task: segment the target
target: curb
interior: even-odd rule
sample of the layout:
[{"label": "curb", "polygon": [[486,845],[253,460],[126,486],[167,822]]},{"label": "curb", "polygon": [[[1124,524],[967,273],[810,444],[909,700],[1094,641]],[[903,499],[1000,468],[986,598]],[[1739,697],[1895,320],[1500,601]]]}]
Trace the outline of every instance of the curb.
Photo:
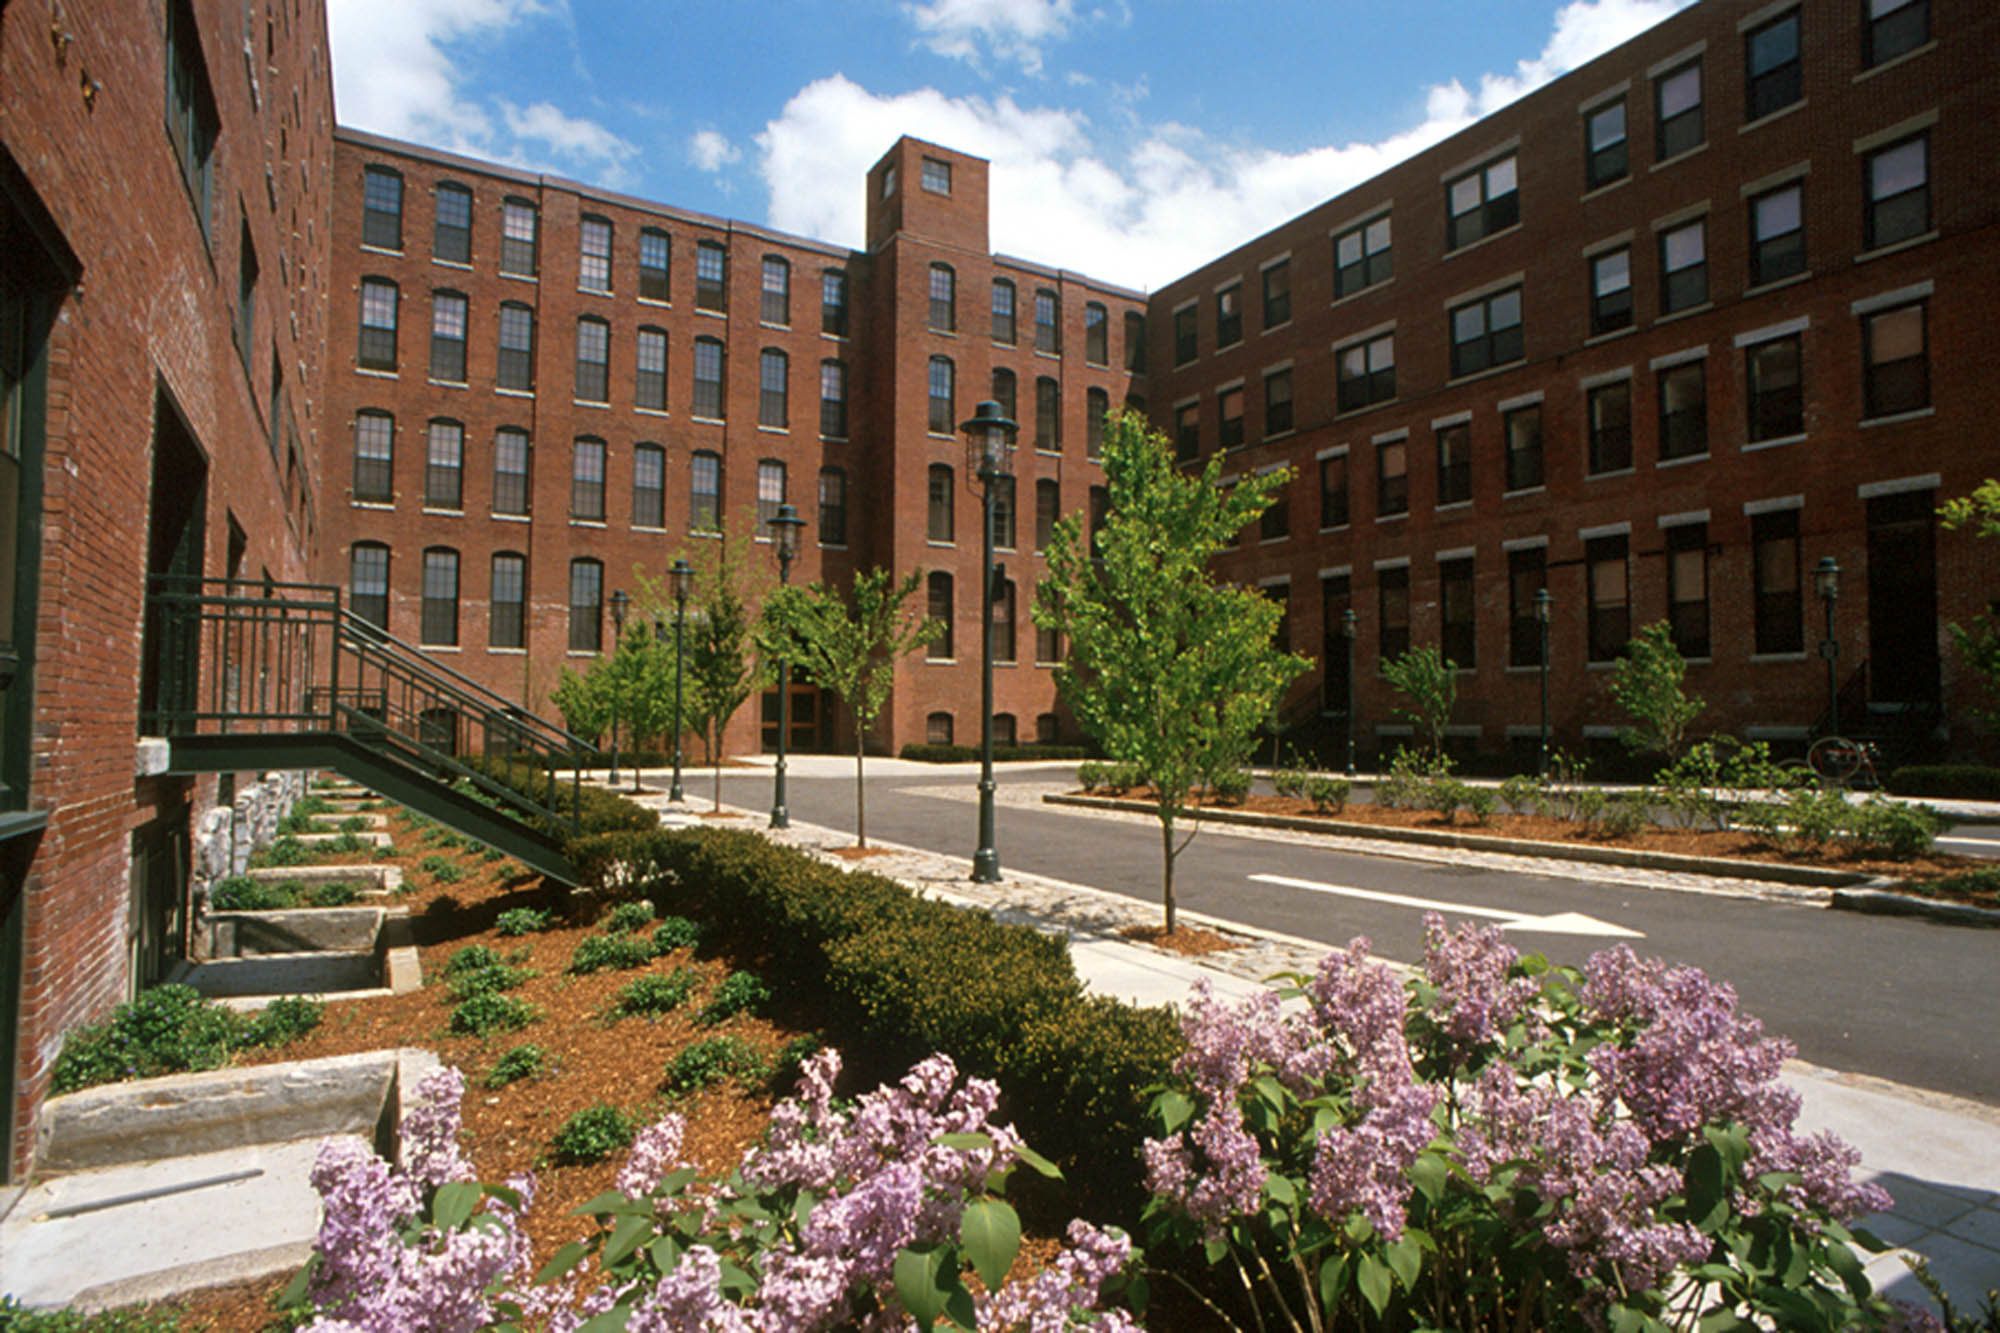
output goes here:
[{"label": "curb", "polygon": [[1831,908],[1876,915],[1917,917],[1943,924],[1980,928],[2000,928],[2000,910],[1923,898],[1870,887],[1834,889],[1829,904]]}]

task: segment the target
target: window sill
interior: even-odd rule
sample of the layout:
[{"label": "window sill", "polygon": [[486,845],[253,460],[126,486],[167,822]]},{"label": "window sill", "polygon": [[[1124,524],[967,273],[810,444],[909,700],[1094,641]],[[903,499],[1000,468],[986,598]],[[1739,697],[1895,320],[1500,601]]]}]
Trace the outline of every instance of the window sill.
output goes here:
[{"label": "window sill", "polygon": [[1586,338],[1582,345],[1588,347],[1610,342],[1630,335],[1636,332],[1636,324],[1629,323],[1621,328],[1590,336]]},{"label": "window sill", "polygon": [[1329,526],[1323,526],[1318,529],[1319,533],[1324,534],[1351,531],[1351,523],[1341,523]]},{"label": "window sill", "polygon": [[509,514],[496,512],[488,516],[495,521],[526,524],[532,522],[532,516],[524,514]]},{"label": "window sill", "polygon": [[539,280],[538,275],[518,273],[502,270],[498,273],[503,279],[538,284]]},{"label": "window sill", "polygon": [[838,333],[822,329],[819,335],[824,339],[839,343],[846,343],[849,339],[849,335],[844,333]]},{"label": "window sill", "polygon": [[826,550],[831,550],[844,551],[848,549],[846,542],[831,542],[821,541],[818,543],[819,549]]},{"label": "window sill", "polygon": [[1803,651],[1778,653],[1752,653],[1747,660],[1753,665],[1802,663],[1812,659]]},{"label": "window sill", "polygon": [[1709,453],[1705,450],[1701,453],[1658,459],[1655,464],[1656,468],[1673,468],[1708,461],[1710,457]]},{"label": "window sill", "polygon": [[1398,405],[1401,400],[1397,397],[1392,397],[1344,411],[1337,411],[1332,420],[1336,422],[1341,422]]},{"label": "window sill", "polygon": [[468,383],[464,380],[446,380],[433,377],[427,377],[426,382],[428,386],[462,390],[468,388]]},{"label": "window sill", "polygon": [[1476,251],[1492,242],[1518,233],[1522,229],[1522,225],[1518,220],[1515,224],[1446,251],[1440,258],[1447,261],[1457,256]]},{"label": "window sill", "polygon": [[1546,483],[1529,487],[1503,492],[1503,500],[1508,500],[1544,494],[1547,490]]},{"label": "window sill", "polygon": [[399,373],[395,370],[361,366],[357,365],[355,369],[356,373],[367,377],[394,380],[400,379]]},{"label": "window sill", "polygon": [[421,514],[461,518],[465,516],[465,511],[462,507],[450,508],[434,507],[428,504],[421,508]]},{"label": "window sill", "polygon": [[1586,671],[1612,671],[1617,669],[1623,659],[1615,658],[1614,659],[1586,661]]},{"label": "window sill", "polygon": [[955,549],[955,541],[934,539],[926,538],[926,545],[930,547],[944,549]]},{"label": "window sill", "polygon": [[384,501],[378,500],[365,500],[356,498],[351,500],[351,507],[387,511],[393,511],[396,507],[395,502],[391,500]]},{"label": "window sill", "polygon": [[1260,332],[1260,337],[1289,328],[1292,322],[1288,317],[1286,320],[1264,327]]},{"label": "window sill", "polygon": [[1858,84],[1923,56],[1934,50],[1938,44],[1935,38],[1900,55],[1880,63],[1855,75],[1852,82]]},{"label": "window sill", "polygon": [[1610,193],[1630,183],[1631,179],[1628,166],[1627,173],[1615,180],[1594,187],[1590,187],[1579,197],[1579,202],[1589,201]]},{"label": "window sill", "polygon": [[760,433],[767,434],[788,435],[790,431],[788,426],[759,423],[757,429]]},{"label": "window sill", "polygon": [[719,425],[726,425],[726,418],[707,416],[695,414],[691,416],[691,420],[697,423]]},{"label": "window sill", "polygon": [[1868,429],[1904,423],[1929,418],[1936,414],[1935,406],[1928,406],[1923,408],[1871,418],[1864,419],[1857,424],[1859,429]]},{"label": "window sill", "polygon": [[371,245],[364,242],[357,247],[364,253],[392,256],[400,258],[405,256],[405,252],[401,247],[393,248]]},{"label": "window sill", "polygon": [[586,400],[578,398],[572,398],[573,406],[600,410],[609,409],[610,405],[609,400]]},{"label": "window sill", "polygon": [[1473,507],[1474,501],[1470,499],[1440,503],[1435,506],[1434,512],[1443,513],[1466,510]]},{"label": "window sill", "polygon": [[666,408],[653,408],[635,405],[634,409],[635,413],[665,419],[672,415]]},{"label": "window sill", "polygon": [[1227,344],[1218,343],[1213,350],[1213,354],[1218,355],[1239,348],[1243,345],[1243,339],[1239,336]]},{"label": "window sill", "polygon": [[650,298],[641,295],[635,298],[638,304],[649,307],[667,309],[673,308],[671,299]]},{"label": "window sill", "polygon": [[1407,521],[1410,515],[1407,510],[1401,512],[1383,515],[1377,515],[1374,521],[1379,524]]},{"label": "window sill", "polygon": [[1671,157],[1655,162],[1648,171],[1655,173],[1688,160],[1706,151],[1708,143],[1705,139],[1704,142]]},{"label": "window sill", "polygon": [[643,524],[635,523],[630,526],[630,530],[636,532],[665,534],[670,530],[663,525],[659,524]]},{"label": "window sill", "polygon": [[418,646],[421,651],[430,654],[459,654],[462,650],[462,646],[455,644],[433,644],[420,642]]},{"label": "window sill", "polygon": [[525,390],[507,387],[496,386],[495,393],[502,396],[525,398],[531,399],[536,396],[533,390]]},{"label": "window sill", "polygon": [[433,256],[431,263],[435,266],[461,271],[469,272],[473,271],[473,265],[468,262],[446,260]]},{"label": "window sill", "polygon": [[1038,445],[1034,447],[1033,452],[1039,456],[1052,457],[1061,457],[1061,452],[1060,448],[1046,448]]},{"label": "window sill", "polygon": [[575,290],[582,295],[610,298],[615,294],[609,289],[594,289],[580,286]]},{"label": "window sill", "polygon": [[1296,433],[1296,428],[1284,430],[1276,433],[1267,434],[1262,437],[1261,443],[1269,444],[1292,438]]},{"label": "window sill", "polygon": [[1281,536],[1260,538],[1258,543],[1259,547],[1266,547],[1284,544],[1290,540],[1290,533]]},{"label": "window sill", "polygon": [[946,658],[928,658],[924,659],[927,666],[957,666],[958,660],[954,657],[948,657]]},{"label": "window sill", "polygon": [[1654,320],[1654,327],[1662,326],[1709,312],[1714,308],[1713,300],[1705,300],[1694,305],[1669,312],[1664,312]]},{"label": "window sill", "polygon": [[1806,108],[1809,104],[1809,99],[1803,95],[1794,101],[1757,119],[1740,126],[1737,133],[1742,135],[1751,133]]},{"label": "window sill", "polygon": [[845,434],[827,434],[822,432],[819,437],[823,442],[841,444],[845,444],[849,442],[850,437]]},{"label": "window sill", "polygon": [[489,646],[485,651],[490,655],[502,655],[525,656],[528,651],[522,647]]},{"label": "window sill", "polygon": [[728,316],[727,310],[697,305],[694,313],[698,316],[727,320]]},{"label": "window sill", "polygon": [[1812,271],[1808,269],[1792,275],[1747,287],[1742,294],[1745,299],[1760,296],[1808,281],[1813,277]]},{"label": "window sill", "polygon": [[1937,240],[1940,234],[1936,227],[1922,234],[1860,253],[1855,256],[1854,263],[1858,265],[1905,251]]},{"label": "window sill", "polygon": [[1741,452],[1754,452],[1781,447],[1804,441],[1809,438],[1808,433],[1802,432],[1766,440],[1747,442],[1741,446]]},{"label": "window sill", "polygon": [[1453,388],[1491,378],[1520,368],[1526,364],[1525,357],[1468,374],[1449,378],[1446,382],[1446,387]]},{"label": "window sill", "polygon": [[1336,296],[1331,302],[1329,308],[1337,307],[1357,300],[1362,297],[1393,285],[1395,278],[1394,274],[1378,282],[1367,285],[1343,296]]},{"label": "window sill", "polygon": [[565,657],[590,659],[603,656],[601,649],[572,649],[565,649]]},{"label": "window sill", "polygon": [[608,528],[608,523],[600,518],[596,520],[583,518],[571,517],[568,521],[570,527],[577,527],[603,529]]},{"label": "window sill", "polygon": [[1590,482],[1634,476],[1637,468],[1630,466],[1622,468],[1586,474],[1585,481]]},{"label": "window sill", "polygon": [[[1510,664],[1503,669],[1504,674],[1512,676],[1539,675],[1543,669],[1540,664],[1522,665]],[[1536,735],[1535,731],[1531,728],[1529,736]]]}]

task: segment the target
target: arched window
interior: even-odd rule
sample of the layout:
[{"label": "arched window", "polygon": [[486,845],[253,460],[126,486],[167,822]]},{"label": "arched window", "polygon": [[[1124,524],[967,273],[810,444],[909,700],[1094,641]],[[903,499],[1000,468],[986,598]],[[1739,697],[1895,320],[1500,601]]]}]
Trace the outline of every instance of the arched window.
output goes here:
[{"label": "arched window", "polygon": [[786,326],[790,324],[789,304],[790,290],[790,263],[781,257],[768,255],[762,259],[761,279],[760,320],[767,324]]},{"label": "arched window", "polygon": [[360,368],[393,371],[397,368],[397,335],[399,290],[396,283],[386,278],[365,277],[360,285],[360,322],[357,361]]},{"label": "arched window", "polygon": [[1058,715],[1052,712],[1037,714],[1036,723],[1036,744],[1051,745],[1060,743],[1060,725]]},{"label": "arched window", "polygon": [[760,426],[782,429],[788,427],[788,384],[789,360],[786,352],[773,348],[764,348],[760,354],[760,385],[758,422]]},{"label": "arched window", "polygon": [[659,445],[642,443],[634,447],[631,522],[634,527],[664,528],[664,486],[665,452]]},{"label": "arched window", "polygon": [[444,382],[462,384],[466,381],[466,350],[468,305],[466,296],[461,292],[440,290],[433,293],[433,316],[430,349],[430,377]]},{"label": "arched window", "polygon": [[533,277],[538,273],[538,214],[534,204],[526,199],[510,198],[503,201],[502,234],[499,268],[502,273]]},{"label": "arched window", "polygon": [[603,592],[603,565],[595,559],[579,558],[571,561],[570,568],[568,649],[575,652],[600,652],[602,645],[601,627]]},{"label": "arched window", "polygon": [[992,652],[995,661],[1012,663],[1016,660],[1015,614],[1016,607],[1015,584],[1011,578],[997,579],[992,608]]},{"label": "arched window", "polygon": [[705,310],[722,311],[727,310],[727,250],[720,243],[705,240],[697,243],[696,266],[696,308]]},{"label": "arched window", "polygon": [[725,366],[725,349],[720,339],[701,337],[695,340],[693,352],[693,393],[692,412],[695,417],[717,420],[724,419],[723,383]]},{"label": "arched window", "polygon": [[1053,354],[1060,354],[1059,311],[1059,298],[1053,289],[1037,289],[1035,296],[1035,346],[1037,351]]},{"label": "arched window", "polygon": [[1060,389],[1057,380],[1051,377],[1038,377],[1036,384],[1036,413],[1034,446],[1038,451],[1057,452],[1061,447],[1060,420]]},{"label": "arched window", "polygon": [[362,244],[366,246],[393,251],[402,250],[402,231],[403,179],[400,173],[386,167],[370,165],[364,171]]},{"label": "arched window", "polygon": [[668,336],[664,330],[648,326],[637,330],[635,345],[635,378],[634,403],[637,408],[664,412],[667,408],[667,368]]},{"label": "arched window", "polygon": [[758,536],[768,538],[776,534],[770,525],[787,498],[787,470],[784,461],[766,458],[759,461],[757,473],[757,512]]},{"label": "arched window", "polygon": [[1017,743],[1017,729],[1015,716],[1010,713],[996,713],[993,718],[993,739],[996,747],[1014,747]]},{"label": "arched window", "polygon": [[831,546],[843,546],[847,543],[846,523],[847,501],[845,471],[838,467],[829,466],[821,469],[818,480],[818,531],[821,544]]},{"label": "arched window", "polygon": [[929,305],[928,312],[929,328],[935,332],[956,332],[955,270],[948,264],[933,263],[929,269]]},{"label": "arched window", "polygon": [[955,368],[950,358],[934,355],[929,362],[928,385],[929,393],[928,430],[933,434],[952,435],[956,429],[955,396]]},{"label": "arched window", "polygon": [[843,439],[848,436],[846,381],[846,368],[844,362],[834,359],[821,361],[820,376],[820,434],[828,438]]},{"label": "arched window", "polygon": [[1108,350],[1108,311],[1102,303],[1090,302],[1085,307],[1085,360],[1092,365],[1107,365],[1109,361]]},{"label": "arched window", "polygon": [[934,712],[927,715],[926,722],[926,743],[933,745],[953,745],[953,716],[947,712]]},{"label": "arched window", "polygon": [[353,498],[358,501],[393,502],[393,451],[394,417],[389,413],[365,408],[356,414],[353,486]]},{"label": "arched window", "polygon": [[608,402],[608,372],[610,352],[610,329],[608,321],[586,315],[578,320],[575,369],[575,398],[587,402]]},{"label": "arched window", "polygon": [[1017,342],[1016,310],[1017,294],[1015,283],[1006,279],[994,279],[992,286],[991,317],[991,338],[993,342],[1010,346]]},{"label": "arched window", "polygon": [[489,646],[499,648],[525,648],[526,560],[521,553],[502,551],[492,555],[489,609]]},{"label": "arched window", "polygon": [[926,657],[932,660],[948,660],[953,659],[954,591],[952,574],[942,571],[933,571],[928,575],[927,592],[927,616],[943,626],[941,634],[927,646]]},{"label": "arched window", "polygon": [[579,290],[607,294],[612,291],[613,224],[602,216],[586,215],[579,220]]},{"label": "arched window", "polygon": [[471,230],[473,199],[471,191],[463,185],[440,181],[435,190],[434,259],[450,263],[469,263],[471,256]]},{"label": "arched window", "polygon": [[665,231],[653,228],[641,230],[639,245],[639,296],[641,300],[664,303],[670,302],[671,238]]},{"label": "arched window", "polygon": [[463,427],[461,423],[446,419],[434,419],[428,423],[425,492],[425,507],[457,510],[463,507]]},{"label": "arched window", "polygon": [[928,508],[927,539],[933,542],[948,543],[955,541],[954,532],[955,479],[953,467],[946,464],[931,464],[928,470]]},{"label": "arched window", "polygon": [[1009,421],[1017,421],[1017,378],[1014,371],[1004,368],[995,368],[992,374],[991,396],[1000,406],[1003,414]]},{"label": "arched window", "polygon": [[590,437],[580,437],[574,442],[570,518],[602,522],[605,516],[604,488],[606,460],[606,447],[603,441]]},{"label": "arched window", "polygon": [[382,543],[358,542],[351,548],[350,565],[349,605],[355,616],[384,630],[388,629],[390,548]]},{"label": "arched window", "polygon": [[1109,396],[1105,388],[1093,387],[1087,390],[1086,423],[1086,457],[1097,458],[1101,456],[1106,417],[1109,411]]},{"label": "arched window", "polygon": [[497,514],[525,515],[529,512],[531,454],[528,434],[519,428],[501,427],[495,433],[492,511]]},{"label": "arched window", "polygon": [[713,451],[702,450],[693,454],[690,461],[689,479],[690,491],[690,530],[696,532],[718,532],[720,527],[721,458]]},{"label": "arched window", "polygon": [[505,302],[499,308],[498,351],[496,386],[502,389],[530,392],[534,389],[534,350],[535,316],[531,306],[518,302]]},{"label": "arched window", "polygon": [[459,553],[451,548],[433,547],[425,550],[423,558],[420,642],[428,646],[458,646],[459,568]]}]

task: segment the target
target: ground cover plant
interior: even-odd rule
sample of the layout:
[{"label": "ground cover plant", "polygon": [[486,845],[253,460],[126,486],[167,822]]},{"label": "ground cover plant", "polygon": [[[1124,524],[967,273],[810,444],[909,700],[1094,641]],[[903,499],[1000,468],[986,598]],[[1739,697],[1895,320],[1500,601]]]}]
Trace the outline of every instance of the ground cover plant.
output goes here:
[{"label": "ground cover plant", "polygon": [[209,910],[266,911],[310,907],[317,908],[346,906],[361,897],[362,887],[354,881],[301,882],[260,880],[245,876],[234,876],[218,881],[210,892]]},{"label": "ground cover plant", "polygon": [[53,1068],[52,1087],[57,1095],[100,1084],[218,1068],[246,1049],[284,1046],[318,1024],[325,1006],[297,997],[282,997],[254,1015],[238,1014],[183,984],[157,986],[116,1007],[104,1021],[74,1029],[66,1038]]}]

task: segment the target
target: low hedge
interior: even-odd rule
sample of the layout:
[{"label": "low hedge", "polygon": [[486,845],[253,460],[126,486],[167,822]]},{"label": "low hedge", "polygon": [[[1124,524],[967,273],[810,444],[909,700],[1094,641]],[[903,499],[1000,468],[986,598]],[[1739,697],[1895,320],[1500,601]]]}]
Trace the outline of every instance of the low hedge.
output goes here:
[{"label": "low hedge", "polygon": [[1883,782],[1886,789],[1896,796],[2000,801],[2000,768],[1976,765],[1914,765],[1897,768]]},{"label": "low hedge", "polygon": [[[1091,758],[1092,751],[1086,746],[1038,744],[1004,746],[996,744],[994,754],[996,761],[1065,760],[1081,760]],[[900,758],[917,762],[954,763],[978,761],[981,757],[980,747],[967,745],[912,744],[904,745],[899,754]]]},{"label": "low hedge", "polygon": [[[537,821],[544,830],[560,838],[583,837],[622,830],[644,830],[658,827],[658,814],[611,792],[585,785],[578,786],[558,776],[551,789],[548,771],[523,760],[494,757],[469,756],[460,758],[461,763],[556,811],[559,819]],[[579,811],[578,826],[573,835],[569,820],[572,807]]]},{"label": "low hedge", "polygon": [[1007,1113],[1031,1144],[1062,1162],[1081,1202],[1098,1214],[1133,1219],[1144,1196],[1140,1150],[1146,1089],[1163,1081],[1182,1042],[1171,1014],[1085,995],[1062,940],[923,898],[884,876],[840,870],[741,830],[696,829],[684,831],[616,832],[577,841],[570,854],[589,883],[616,893],[649,893],[664,909],[703,918],[730,941],[766,960],[759,970],[779,990],[814,1009],[818,1024],[864,1051],[849,1063],[859,1077],[894,1074],[933,1050],[947,1051],[967,1074],[996,1078],[1005,1092]]}]

